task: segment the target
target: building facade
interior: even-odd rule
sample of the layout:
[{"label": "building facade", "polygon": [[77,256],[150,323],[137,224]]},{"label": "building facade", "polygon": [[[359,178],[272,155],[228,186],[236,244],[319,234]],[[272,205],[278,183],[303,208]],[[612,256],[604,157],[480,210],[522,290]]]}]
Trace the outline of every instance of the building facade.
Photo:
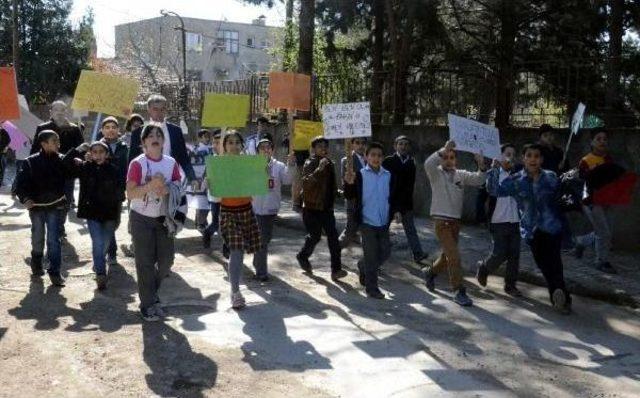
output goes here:
[{"label": "building facade", "polygon": [[[270,71],[278,61],[272,50],[282,34],[282,28],[265,25],[265,19],[262,15],[251,24],[190,18],[183,18],[186,32],[186,58],[187,80],[194,81],[212,81],[241,79],[253,73]],[[115,59],[126,59],[139,63],[152,74],[156,70],[170,71],[178,79],[182,79],[183,72],[182,59],[182,40],[179,19],[174,16],[158,17],[115,26]]]}]

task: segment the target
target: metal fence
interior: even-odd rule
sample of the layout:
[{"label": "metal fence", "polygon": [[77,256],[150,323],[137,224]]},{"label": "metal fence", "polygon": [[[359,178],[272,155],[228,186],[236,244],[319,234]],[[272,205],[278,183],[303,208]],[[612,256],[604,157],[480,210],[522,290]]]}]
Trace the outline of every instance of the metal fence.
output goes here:
[{"label": "metal fence", "polygon": [[[567,127],[572,106],[579,101],[587,103],[589,109],[599,109],[602,118],[605,109],[602,95],[604,79],[594,80],[593,65],[585,60],[568,64],[544,62],[516,65],[511,90],[512,113],[510,121],[512,126],[527,127],[548,123],[558,127]],[[476,67],[450,69],[442,68],[421,70],[411,74],[407,83],[405,125],[445,125],[447,112],[471,117],[489,123],[493,122],[495,115],[495,82],[490,72]],[[335,75],[317,75],[312,78],[311,119],[320,119],[322,106],[329,103],[369,101],[374,97],[374,80],[378,82],[379,100],[372,108],[372,116],[377,123],[390,124],[395,118],[394,93],[391,73],[386,72],[377,74]],[[242,80],[211,82],[192,82],[182,89],[178,84],[163,85],[160,92],[167,97],[175,116],[182,115],[193,121],[199,121],[204,100],[204,94],[208,92],[251,95],[251,119],[255,120],[258,115],[276,111],[268,108],[268,74],[257,74]],[[636,77],[640,73],[624,79],[621,90],[638,90],[639,82]],[[635,127],[640,125],[633,114]],[[633,98],[625,92],[625,98]]]}]

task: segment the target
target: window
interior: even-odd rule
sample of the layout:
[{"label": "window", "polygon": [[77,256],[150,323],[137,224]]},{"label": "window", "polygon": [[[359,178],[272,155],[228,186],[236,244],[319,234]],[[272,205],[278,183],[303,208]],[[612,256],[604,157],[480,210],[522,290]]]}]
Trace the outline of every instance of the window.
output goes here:
[{"label": "window", "polygon": [[254,45],[254,39],[252,38],[247,38],[247,46],[249,47],[253,47]]},{"label": "window", "polygon": [[266,39],[263,39],[262,38],[260,47],[263,49],[265,49],[271,47],[271,43]]},{"label": "window", "polygon": [[231,54],[237,54],[239,49],[239,33],[236,31],[230,31],[222,30],[218,32],[217,36],[218,38],[218,45],[224,49],[226,53]]},{"label": "window", "polygon": [[202,35],[197,33],[190,32],[186,32],[186,49],[189,51],[202,52]]}]

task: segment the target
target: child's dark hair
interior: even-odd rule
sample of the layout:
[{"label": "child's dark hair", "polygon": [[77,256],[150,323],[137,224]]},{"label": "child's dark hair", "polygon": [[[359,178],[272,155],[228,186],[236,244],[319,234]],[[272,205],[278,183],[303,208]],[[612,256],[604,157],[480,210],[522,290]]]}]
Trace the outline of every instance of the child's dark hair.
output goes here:
[{"label": "child's dark hair", "polygon": [[511,148],[513,148],[515,152],[516,150],[516,148],[514,144],[510,143],[505,143],[501,145],[501,153],[504,153],[506,149]]},{"label": "child's dark hair", "polygon": [[261,116],[257,118],[256,122],[259,123],[264,123],[268,124],[269,123],[269,119],[264,116]]},{"label": "child's dark hair", "polygon": [[600,127],[599,127],[592,129],[590,132],[590,136],[592,140],[598,135],[598,134],[603,133],[608,137],[609,133],[606,128]]},{"label": "child's dark hair", "polygon": [[144,120],[142,116],[139,114],[135,114],[135,113],[130,115],[126,122],[125,127],[125,131],[131,131],[132,126],[133,122],[138,121],[142,124],[144,124]]},{"label": "child's dark hair", "polygon": [[221,129],[218,129],[214,130],[212,134],[212,138],[220,138],[222,134],[222,130]]},{"label": "child's dark hair", "polygon": [[55,131],[51,130],[44,130],[39,133],[38,138],[39,143],[41,144],[53,138],[58,138],[59,140],[59,136]]},{"label": "child's dark hair", "polygon": [[311,147],[314,148],[319,144],[322,143],[329,145],[329,141],[325,138],[322,136],[316,136],[311,142]]},{"label": "child's dark hair", "polygon": [[141,135],[141,142],[145,142],[143,141],[155,130],[159,131],[159,132],[164,140],[164,133],[161,127],[161,126],[154,124],[149,124],[143,128]]},{"label": "child's dark hair", "polygon": [[539,144],[535,143],[531,143],[529,144],[525,144],[522,149],[521,154],[524,156],[528,150],[537,150],[541,155],[542,157],[543,147],[543,146]]},{"label": "child's dark hair", "polygon": [[369,143],[366,149],[365,154],[368,155],[371,150],[376,149],[380,149],[383,154],[384,154],[384,147],[381,143],[377,142],[372,142],[370,143]]},{"label": "child's dark hair", "polygon": [[539,135],[541,135],[547,132],[553,132],[553,129],[551,125],[547,124],[541,124],[539,128]]},{"label": "child's dark hair", "polygon": [[227,151],[226,150],[226,145],[229,138],[233,136],[237,137],[241,144],[244,149],[244,139],[240,133],[238,131],[234,130],[230,130],[228,131],[227,131],[223,138],[223,150]]},{"label": "child's dark hair", "polygon": [[208,134],[211,134],[210,130],[206,129],[200,129],[197,134],[198,138],[202,138],[204,136]]},{"label": "child's dark hair", "polygon": [[116,125],[116,127],[119,127],[119,123],[117,119],[115,117],[111,116],[107,117],[101,122],[101,128],[104,128],[107,123],[112,123]]},{"label": "child's dark hair", "polygon": [[367,141],[366,137],[353,137],[350,142],[353,144],[355,141],[356,140],[360,140],[364,141],[365,144]]}]

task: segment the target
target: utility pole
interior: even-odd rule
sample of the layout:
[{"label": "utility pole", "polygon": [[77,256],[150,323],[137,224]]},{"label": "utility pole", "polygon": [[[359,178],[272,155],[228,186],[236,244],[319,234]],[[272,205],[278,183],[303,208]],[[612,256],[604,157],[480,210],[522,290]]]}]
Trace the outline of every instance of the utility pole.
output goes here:
[{"label": "utility pole", "polygon": [[162,9],[160,12],[161,15],[165,17],[172,15],[178,18],[181,26],[173,28],[181,31],[182,45],[182,50],[183,82],[183,86],[180,93],[183,113],[184,112],[185,118],[189,113],[187,101],[187,79],[186,56],[186,33],[184,21],[182,17],[178,14],[172,11]]},{"label": "utility pole", "polygon": [[12,18],[13,22],[12,26],[13,40],[13,46],[12,50],[13,58],[13,65],[17,78],[19,75],[19,37],[18,14],[18,0],[13,0],[12,5]]}]

